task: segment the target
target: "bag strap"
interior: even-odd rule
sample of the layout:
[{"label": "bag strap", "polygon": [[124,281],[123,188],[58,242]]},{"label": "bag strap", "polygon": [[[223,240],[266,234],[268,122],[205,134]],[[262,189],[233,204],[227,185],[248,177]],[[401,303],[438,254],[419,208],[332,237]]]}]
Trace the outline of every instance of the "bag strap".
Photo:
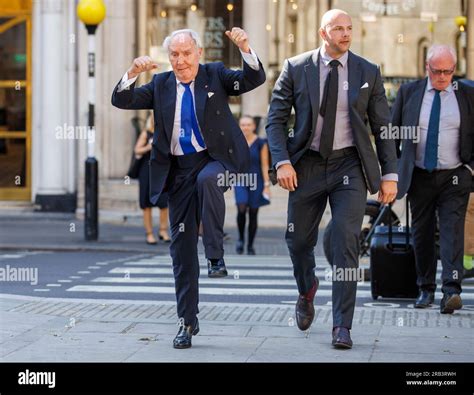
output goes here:
[{"label": "bag strap", "polygon": [[392,228],[393,224],[392,219],[393,219],[392,212],[392,204],[394,203],[389,203],[389,213],[388,211],[389,219],[388,230],[389,230],[388,234],[389,238],[389,249],[393,250],[393,242],[392,244],[393,239],[393,235]]},{"label": "bag strap", "polygon": [[409,203],[408,196],[405,197],[406,201],[406,247],[407,251],[409,249],[410,241],[410,234],[409,215]]}]

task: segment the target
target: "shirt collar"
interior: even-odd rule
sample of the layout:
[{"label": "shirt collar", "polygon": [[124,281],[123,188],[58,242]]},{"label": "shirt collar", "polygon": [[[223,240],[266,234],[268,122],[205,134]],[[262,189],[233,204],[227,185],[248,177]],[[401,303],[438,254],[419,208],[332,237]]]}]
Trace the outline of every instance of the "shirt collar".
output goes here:
[{"label": "shirt collar", "polygon": [[[324,46],[321,46],[320,51],[321,60],[322,60],[325,66],[329,66],[329,63],[334,59],[329,56],[326,51]],[[337,59],[341,64],[343,68],[346,66],[348,59],[348,52],[347,52],[338,59]]]},{"label": "shirt collar", "polygon": [[[176,78],[176,82],[177,86],[184,86],[182,82],[177,79],[177,77],[174,78]],[[190,84],[191,87],[194,83],[195,81],[196,80],[192,80]]]},{"label": "shirt collar", "polygon": [[[431,82],[430,78],[428,76],[427,81],[428,79],[427,84],[426,91],[429,91],[434,90],[434,89]],[[453,87],[451,83],[447,88],[442,91],[443,92],[447,92],[451,93],[453,91]]]}]

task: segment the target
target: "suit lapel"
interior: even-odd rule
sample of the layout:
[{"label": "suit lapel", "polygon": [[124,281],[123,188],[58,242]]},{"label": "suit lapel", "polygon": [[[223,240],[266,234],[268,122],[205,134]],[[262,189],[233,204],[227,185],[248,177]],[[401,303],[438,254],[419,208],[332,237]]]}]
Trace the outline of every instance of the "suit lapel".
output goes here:
[{"label": "suit lapel", "polygon": [[176,79],[175,75],[172,71],[164,84],[163,89],[161,93],[162,101],[162,107],[161,111],[163,119],[166,134],[170,143],[171,141],[174,124],[175,113],[176,107]]},{"label": "suit lapel", "polygon": [[461,142],[460,147],[464,146],[463,145],[463,141],[467,141],[469,130],[468,131],[469,119],[468,121],[469,110],[467,104],[467,100],[466,100],[464,91],[461,84],[458,81],[458,89],[455,89],[455,93],[459,108],[460,114],[460,132]]},{"label": "suit lapel", "polygon": [[306,77],[307,89],[310,99],[312,111],[313,127],[313,136],[316,129],[316,125],[318,117],[320,102],[320,86],[319,53],[319,48],[313,52],[313,55],[309,58],[307,63],[304,68]]},{"label": "suit lapel", "polygon": [[349,108],[351,109],[353,104],[355,104],[359,95],[359,92],[362,85],[362,80],[361,82],[362,74],[360,65],[360,61],[354,56],[352,52],[349,51],[348,62],[348,76],[349,82],[348,80],[349,86],[348,94]]},{"label": "suit lapel", "polygon": [[202,132],[205,126],[204,123],[205,116],[204,118],[206,104],[208,99],[209,85],[208,76],[206,71],[203,65],[200,64],[198,74],[195,81],[194,91],[195,101],[196,113],[201,130]]},{"label": "suit lapel", "polygon": [[[425,80],[420,80],[417,85],[413,90],[413,92],[409,98],[404,106],[405,107],[413,108],[413,111],[409,111],[407,119],[403,121],[403,126],[409,126],[413,127],[418,128],[421,109],[426,88],[427,82],[427,78],[423,79]],[[414,162],[416,157],[416,148],[417,143],[411,138],[402,139],[402,152],[406,152],[410,159]]]},{"label": "suit lapel", "polygon": [[413,106],[414,110],[409,112],[413,118],[409,120],[408,125],[419,126],[419,119],[422,105],[424,96],[426,90],[427,82],[427,77],[423,80],[419,81],[419,85],[413,94],[409,101],[411,101],[410,106]]}]

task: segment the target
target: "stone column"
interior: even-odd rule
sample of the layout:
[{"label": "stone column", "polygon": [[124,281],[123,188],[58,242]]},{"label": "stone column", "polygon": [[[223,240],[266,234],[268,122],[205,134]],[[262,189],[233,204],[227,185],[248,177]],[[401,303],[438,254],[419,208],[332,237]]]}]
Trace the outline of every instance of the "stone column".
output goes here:
[{"label": "stone column", "polygon": [[46,0],[34,3],[34,49],[32,102],[33,116],[32,147],[32,181],[34,201],[40,211],[74,211],[76,203],[75,190],[75,132],[74,96],[76,95],[74,79],[75,50],[75,32],[70,15],[74,1]]},{"label": "stone column", "polygon": [[467,78],[473,80],[474,78],[474,0],[467,0],[468,2],[467,18],[468,22],[467,31]]}]

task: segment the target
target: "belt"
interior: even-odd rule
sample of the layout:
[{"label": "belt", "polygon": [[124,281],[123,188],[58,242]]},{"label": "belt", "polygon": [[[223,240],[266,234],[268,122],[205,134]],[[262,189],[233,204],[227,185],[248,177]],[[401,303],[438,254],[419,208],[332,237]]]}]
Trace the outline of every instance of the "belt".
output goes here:
[{"label": "belt", "polygon": [[447,172],[451,172],[463,166],[464,165],[462,165],[455,168],[449,169],[434,169],[433,171],[429,171],[425,169],[415,166],[414,170],[420,173],[425,174],[430,174]]},{"label": "belt", "polygon": [[191,168],[197,165],[201,161],[206,158],[210,158],[207,149],[199,152],[185,155],[176,156],[172,155],[171,160],[172,164],[179,168]]},{"label": "belt", "polygon": [[[342,148],[344,149],[335,150],[331,153],[327,159],[335,159],[354,155],[358,152],[356,147],[354,146],[350,146],[352,147]],[[322,158],[319,152],[310,149],[305,152],[305,155],[313,157]]]}]

